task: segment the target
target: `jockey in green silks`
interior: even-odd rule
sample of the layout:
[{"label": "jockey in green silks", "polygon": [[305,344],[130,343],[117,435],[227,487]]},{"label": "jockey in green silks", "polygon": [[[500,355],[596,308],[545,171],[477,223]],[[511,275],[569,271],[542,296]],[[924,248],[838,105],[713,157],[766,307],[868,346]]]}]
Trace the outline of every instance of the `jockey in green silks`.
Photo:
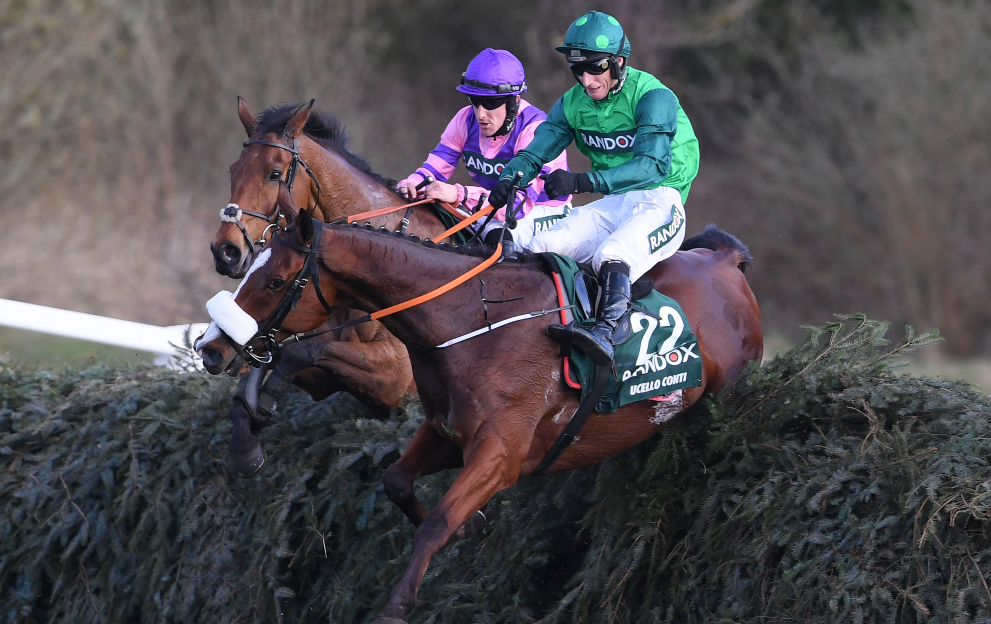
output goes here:
[{"label": "jockey in green silks", "polygon": [[620,23],[613,17],[594,10],[578,18],[567,30],[564,44],[555,50],[564,53],[578,84],[556,101],[545,122],[536,129],[532,142],[506,165],[489,199],[497,209],[505,204],[514,184],[526,184],[572,141],[591,160],[592,172],[575,173],[560,169],[542,176],[549,197],[578,193],[599,192],[606,197],[574,209],[570,215],[530,240],[530,250],[565,254],[580,262],[591,261],[603,287],[594,327],[589,331],[573,324],[548,326],[547,332],[553,338],[580,348],[600,367],[612,363],[615,344],[621,344],[630,335],[630,284],[658,262],[675,254],[685,237],[685,202],[699,166],[698,142],[689,121],[673,92],[651,75],[626,65],[631,46]]}]

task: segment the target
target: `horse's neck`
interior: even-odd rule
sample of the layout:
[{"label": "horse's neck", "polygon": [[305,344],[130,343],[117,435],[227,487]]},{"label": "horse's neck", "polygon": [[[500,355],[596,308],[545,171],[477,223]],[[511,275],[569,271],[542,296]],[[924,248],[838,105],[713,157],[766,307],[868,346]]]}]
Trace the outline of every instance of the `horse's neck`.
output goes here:
[{"label": "horse's neck", "polygon": [[[338,285],[338,290],[348,298],[347,306],[363,310],[381,310],[410,300],[445,285],[478,266],[485,258],[432,249],[404,238],[358,228],[334,228],[325,230],[320,255],[322,268]],[[436,345],[451,338],[457,333],[475,330],[484,324],[484,309],[477,279],[393,316],[384,317],[381,322],[403,342],[410,346]],[[483,274],[486,298],[493,300],[512,299],[514,295],[525,294],[527,298],[498,312],[509,315],[515,307],[522,310],[544,309],[553,299],[553,288],[548,276],[523,265],[511,264],[488,268]]]},{"label": "horse's neck", "polygon": [[309,180],[311,201],[316,217],[325,222],[336,221],[366,210],[397,204],[401,201],[395,194],[347,162],[345,158],[333,150],[324,147],[308,137],[301,137],[300,144],[301,157],[311,169],[320,187],[319,194],[313,180]]},{"label": "horse's neck", "polygon": [[[314,216],[326,223],[341,220],[353,215],[383,207],[400,205],[405,201],[351,165],[339,154],[320,145],[308,137],[301,141],[301,151],[305,152],[304,160],[310,157],[319,167],[309,164],[321,186],[321,192],[317,195],[315,187],[310,189],[311,208],[315,210]],[[416,206],[411,213],[407,232],[425,238],[433,238],[447,228],[427,206]],[[399,229],[405,216],[406,210],[400,210],[370,220],[373,226],[395,231]]]}]

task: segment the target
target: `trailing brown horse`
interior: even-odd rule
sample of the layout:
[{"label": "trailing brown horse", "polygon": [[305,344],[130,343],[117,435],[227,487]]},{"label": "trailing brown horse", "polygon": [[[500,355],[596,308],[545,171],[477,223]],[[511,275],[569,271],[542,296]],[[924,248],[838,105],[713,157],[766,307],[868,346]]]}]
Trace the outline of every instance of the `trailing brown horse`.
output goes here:
[{"label": "trailing brown horse", "polygon": [[[562,384],[559,345],[547,338],[543,329],[551,320],[531,319],[508,325],[447,348],[435,348],[446,341],[498,321],[529,312],[553,309],[558,305],[551,277],[534,261],[525,259],[498,264],[441,296],[383,318],[382,322],[406,345],[410,353],[425,418],[402,456],[384,472],[385,491],[417,528],[410,564],[375,622],[405,622],[431,557],[448,543],[494,494],[533,472],[555,442],[579,402],[579,395]],[[683,390],[679,405],[637,402],[610,414],[592,414],[578,437],[549,468],[554,472],[599,462],[651,436],[706,392],[716,392],[762,354],[763,342],[757,304],[742,271],[750,255],[736,239],[711,227],[685,244],[701,248],[679,252],[650,271],[655,287],[677,300],[687,315],[703,358],[702,386]],[[272,255],[245,280],[231,311],[238,323],[260,322],[280,307],[289,286],[307,263],[317,261],[318,287],[326,301],[364,310],[382,310],[441,286],[479,265],[481,259],[469,251],[450,251],[407,238],[358,227],[322,226],[301,211],[296,227],[268,245]],[[307,288],[282,325],[284,331],[305,332],[321,326],[328,317],[313,288]],[[451,487],[429,514],[413,494],[415,477],[464,466]],[[235,352],[229,341],[220,337],[199,348],[227,361]],[[479,280],[484,280],[484,303]]]},{"label": "trailing brown horse", "polygon": [[[275,105],[254,116],[244,99],[238,97],[238,116],[248,136],[238,160],[231,165],[231,196],[228,210],[222,211],[222,222],[210,246],[218,273],[239,279],[244,276],[261,241],[266,239],[266,230],[280,222],[277,198],[281,182],[290,188],[293,205],[308,209],[314,217],[324,222],[336,221],[371,209],[401,204],[407,201],[394,193],[395,182],[374,173],[366,159],[348,149],[346,132],[337,119],[312,107],[313,102]],[[447,229],[430,210],[416,209],[410,213],[409,231],[422,237],[431,237]],[[398,212],[370,220],[373,225],[397,230],[404,213]]]},{"label": "trailing brown horse", "polygon": [[[261,243],[294,216],[294,206],[305,206],[323,222],[341,219],[367,210],[406,202],[393,192],[394,182],[374,173],[365,159],[347,149],[348,136],[336,118],[313,109],[311,104],[282,104],[270,107],[255,117],[245,101],[238,97],[238,114],[248,138],[238,159],[231,166],[231,197],[211,246],[217,272],[236,278],[242,278]],[[286,348],[265,383],[265,392],[258,390],[265,373],[257,369],[252,377],[244,380],[231,405],[230,416],[235,429],[230,448],[229,467],[233,474],[247,476],[260,468],[265,459],[256,434],[268,421],[268,409],[258,409],[258,395],[271,401],[292,382],[317,401],[339,391],[346,391],[373,409],[383,411],[399,406],[405,395],[416,393],[406,348],[380,324],[375,322],[327,334],[317,340]],[[418,207],[409,213],[408,231],[426,237],[435,236],[446,228],[429,209]],[[398,230],[405,213],[399,212],[369,220],[375,225]],[[357,313],[342,306],[335,313],[335,325]],[[210,372],[219,372],[215,361],[204,362]],[[288,189],[292,197],[278,199]]]}]

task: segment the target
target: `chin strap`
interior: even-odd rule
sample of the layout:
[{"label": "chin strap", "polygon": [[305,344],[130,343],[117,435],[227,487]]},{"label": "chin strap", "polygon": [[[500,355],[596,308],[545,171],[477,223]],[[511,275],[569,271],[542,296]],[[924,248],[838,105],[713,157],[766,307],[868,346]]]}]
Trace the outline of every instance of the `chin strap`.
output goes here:
[{"label": "chin strap", "polygon": [[513,128],[518,115],[519,104],[519,100],[514,98],[506,104],[506,111],[507,115],[504,123],[498,131],[492,135],[493,137],[505,135],[512,131]]}]

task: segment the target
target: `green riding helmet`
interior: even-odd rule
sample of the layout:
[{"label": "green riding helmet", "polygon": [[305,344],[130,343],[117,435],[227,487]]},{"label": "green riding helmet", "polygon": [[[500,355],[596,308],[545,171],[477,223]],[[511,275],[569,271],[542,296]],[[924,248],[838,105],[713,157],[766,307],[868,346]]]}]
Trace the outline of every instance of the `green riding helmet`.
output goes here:
[{"label": "green riding helmet", "polygon": [[601,58],[601,54],[588,56],[587,52],[599,53],[628,58],[631,50],[630,44],[619,21],[607,14],[596,11],[591,11],[575,20],[566,32],[564,45],[554,48],[565,55],[570,63],[582,62]]}]

